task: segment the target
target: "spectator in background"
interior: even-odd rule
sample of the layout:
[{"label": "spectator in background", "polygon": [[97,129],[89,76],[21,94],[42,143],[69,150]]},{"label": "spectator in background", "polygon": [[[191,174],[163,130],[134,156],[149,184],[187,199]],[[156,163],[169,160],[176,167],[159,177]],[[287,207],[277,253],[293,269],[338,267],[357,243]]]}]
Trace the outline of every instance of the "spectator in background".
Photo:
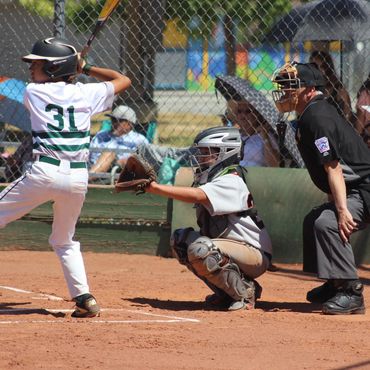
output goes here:
[{"label": "spectator in background", "polygon": [[231,113],[227,115],[232,121],[235,127],[239,128],[243,144],[242,160],[240,161],[240,165],[248,167],[249,166],[276,167],[279,165],[279,150],[276,135],[270,126],[256,109],[248,101],[241,101],[231,105],[230,106]]},{"label": "spectator in background", "polygon": [[111,131],[112,127],[112,123],[110,118],[106,118],[108,119],[104,119],[101,123],[101,126],[99,131]]},{"label": "spectator in background", "polygon": [[309,60],[310,63],[315,63],[319,69],[323,76],[326,82],[325,88],[323,92],[328,99],[328,102],[334,106],[342,117],[346,119],[349,123],[354,124],[354,116],[352,111],[350,97],[342,82],[338,77],[335,71],[333,60],[329,53],[320,50],[316,50],[311,53]]},{"label": "spectator in background", "polygon": [[[221,117],[223,125],[228,127],[231,125],[239,129],[241,135],[242,145],[242,157],[239,164],[244,167],[252,166],[269,167],[277,167],[279,164],[279,150],[276,135],[262,116],[248,101],[241,101],[230,105],[228,110]],[[274,272],[279,269],[270,261],[268,270]]]},{"label": "spectator in background", "polygon": [[356,111],[357,119],[356,124],[356,128],[367,144],[370,149],[370,73],[367,80],[363,83],[358,92],[357,96]]},{"label": "spectator in background", "polygon": [[174,183],[177,170],[181,167],[190,167],[190,156],[194,149],[187,147],[177,148],[173,147],[161,146],[154,144],[149,144],[147,145],[140,145],[137,150],[137,154],[144,158],[154,169],[157,173],[158,177],[158,182],[161,184],[165,184],[169,185]]},{"label": "spectator in background", "polygon": [[226,127],[233,127],[233,123],[229,112],[227,108],[224,113],[224,114],[219,115],[221,119],[222,125]]},{"label": "spectator in background", "polygon": [[109,171],[113,164],[117,164],[123,166],[130,155],[133,152],[141,145],[147,145],[148,141],[145,136],[134,131],[133,128],[137,121],[136,114],[134,110],[127,106],[121,105],[113,110],[112,114],[106,114],[111,118],[112,126],[111,131],[102,130],[98,132],[91,142],[90,147],[92,149],[102,149],[105,151],[91,151],[89,160],[91,168],[90,169],[90,173],[104,172]]}]

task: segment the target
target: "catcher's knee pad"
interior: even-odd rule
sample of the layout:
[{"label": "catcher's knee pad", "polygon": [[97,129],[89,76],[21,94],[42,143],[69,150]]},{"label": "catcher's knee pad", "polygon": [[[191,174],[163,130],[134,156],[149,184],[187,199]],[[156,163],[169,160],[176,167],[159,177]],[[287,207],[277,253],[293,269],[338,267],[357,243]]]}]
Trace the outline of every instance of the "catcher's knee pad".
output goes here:
[{"label": "catcher's knee pad", "polygon": [[197,274],[224,292],[237,301],[244,300],[253,304],[254,306],[255,296],[255,290],[256,286],[254,281],[246,278],[241,272],[237,264],[230,261],[230,259],[226,256],[215,246],[210,238],[204,237],[200,237],[188,247],[188,256],[189,262]]},{"label": "catcher's knee pad", "polygon": [[186,241],[188,236],[191,231],[195,230],[191,227],[187,228],[176,229],[171,236],[170,243],[171,248],[175,257],[180,263],[181,264],[185,265],[189,264],[187,253],[188,247],[189,246],[187,242]]},{"label": "catcher's knee pad", "polygon": [[198,238],[188,247],[187,254],[189,262],[199,275],[205,277],[210,273],[212,273],[220,269],[220,265],[224,258],[223,256],[214,244],[210,238],[202,236]]}]

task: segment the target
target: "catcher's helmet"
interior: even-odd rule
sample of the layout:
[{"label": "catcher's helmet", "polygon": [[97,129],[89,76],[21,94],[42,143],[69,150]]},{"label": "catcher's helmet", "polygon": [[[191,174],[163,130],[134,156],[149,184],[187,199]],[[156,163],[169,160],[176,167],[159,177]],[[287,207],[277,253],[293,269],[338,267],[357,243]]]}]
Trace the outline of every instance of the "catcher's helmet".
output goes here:
[{"label": "catcher's helmet", "polygon": [[77,72],[78,59],[77,50],[65,40],[57,38],[48,38],[37,41],[33,46],[31,53],[23,57],[22,60],[28,63],[30,63],[35,60],[44,60],[46,61],[43,67],[43,71],[52,79],[63,77],[67,77],[75,75]]},{"label": "catcher's helmet", "polygon": [[289,62],[274,72],[272,79],[272,81],[278,85],[278,89],[273,91],[272,93],[275,104],[278,110],[282,113],[294,111],[298,102],[298,97],[297,90],[303,87],[309,87],[311,86],[319,88],[325,86],[325,81],[320,71],[318,70],[316,65],[312,63],[305,63]]},{"label": "catcher's helmet", "polygon": [[191,162],[195,177],[195,184],[200,185],[205,183],[213,178],[219,172],[230,165],[239,163],[240,159],[241,143],[241,138],[239,130],[234,127],[227,127],[221,126],[207,129],[198,134],[194,140],[193,149],[191,157]]}]

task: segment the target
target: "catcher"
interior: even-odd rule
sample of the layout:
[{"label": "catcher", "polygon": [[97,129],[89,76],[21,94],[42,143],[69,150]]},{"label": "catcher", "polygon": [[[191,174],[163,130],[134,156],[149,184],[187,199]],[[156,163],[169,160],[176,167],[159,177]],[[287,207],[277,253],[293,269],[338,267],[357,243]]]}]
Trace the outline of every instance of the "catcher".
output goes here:
[{"label": "catcher", "polygon": [[241,141],[239,129],[231,127],[213,127],[205,130],[197,135],[194,141],[191,159],[194,176],[193,187],[185,187],[157,184],[154,171],[147,165],[142,163],[137,156],[130,157],[116,185],[116,191],[133,190],[137,192],[146,192],[190,203],[195,203],[197,219],[200,230],[196,231],[192,228],[176,229],[172,236],[171,246],[176,258],[191,271],[208,285],[214,293],[206,297],[206,306],[231,310],[254,309],[256,299],[260,297],[262,289],[255,279],[263,274],[268,269],[272,251],[270,238],[262,221],[258,216],[250,193],[246,183],[246,170],[238,165],[240,159]]}]

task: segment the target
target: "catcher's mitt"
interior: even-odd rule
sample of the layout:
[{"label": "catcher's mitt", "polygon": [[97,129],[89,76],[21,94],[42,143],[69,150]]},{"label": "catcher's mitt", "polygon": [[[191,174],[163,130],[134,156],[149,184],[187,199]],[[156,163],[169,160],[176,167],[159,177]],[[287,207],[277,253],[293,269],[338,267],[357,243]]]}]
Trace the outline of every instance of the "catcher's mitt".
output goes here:
[{"label": "catcher's mitt", "polygon": [[134,154],[129,157],[124,168],[123,168],[115,185],[116,192],[129,191],[133,191],[137,193],[135,194],[145,193],[145,189],[152,181],[156,181],[157,179],[156,173],[152,167],[141,157]]}]

